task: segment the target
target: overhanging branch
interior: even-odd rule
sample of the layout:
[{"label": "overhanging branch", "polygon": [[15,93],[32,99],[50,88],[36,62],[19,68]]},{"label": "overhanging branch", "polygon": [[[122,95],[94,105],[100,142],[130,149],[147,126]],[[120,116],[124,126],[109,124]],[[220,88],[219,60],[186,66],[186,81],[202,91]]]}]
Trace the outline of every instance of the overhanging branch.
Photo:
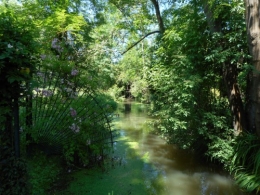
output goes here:
[{"label": "overhanging branch", "polygon": [[156,31],[149,32],[149,33],[143,36],[143,37],[133,44],[123,52],[120,54],[123,55],[135,46],[139,43],[144,39],[149,36],[156,33],[161,33],[161,31],[160,30],[156,30]]}]

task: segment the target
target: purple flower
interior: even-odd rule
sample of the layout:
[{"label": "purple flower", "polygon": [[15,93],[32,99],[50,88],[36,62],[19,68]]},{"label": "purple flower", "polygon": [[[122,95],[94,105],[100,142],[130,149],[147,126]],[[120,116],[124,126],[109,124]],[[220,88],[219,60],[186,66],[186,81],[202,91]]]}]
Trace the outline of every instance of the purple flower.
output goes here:
[{"label": "purple flower", "polygon": [[48,97],[52,96],[53,93],[49,90],[43,89],[42,91],[42,95],[46,97]]},{"label": "purple flower", "polygon": [[75,69],[72,69],[71,74],[73,76],[74,76],[78,75],[79,71]]},{"label": "purple flower", "polygon": [[54,49],[56,49],[58,52],[62,52],[63,50],[61,47],[61,46],[58,39],[56,38],[55,37],[52,41],[51,47]]},{"label": "purple flower", "polygon": [[55,37],[52,41],[51,47],[55,49],[57,49],[59,47],[58,42],[59,40],[56,38]]},{"label": "purple flower", "polygon": [[70,109],[70,113],[72,117],[76,117],[77,113],[75,109],[71,108]]}]

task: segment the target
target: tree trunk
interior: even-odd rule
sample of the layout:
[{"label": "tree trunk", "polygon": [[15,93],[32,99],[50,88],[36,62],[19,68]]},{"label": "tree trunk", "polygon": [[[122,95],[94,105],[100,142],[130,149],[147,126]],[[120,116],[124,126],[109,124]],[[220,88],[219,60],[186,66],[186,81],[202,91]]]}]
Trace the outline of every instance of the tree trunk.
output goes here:
[{"label": "tree trunk", "polygon": [[247,109],[248,113],[249,120],[248,120],[250,124],[249,125],[250,130],[257,133],[260,138],[260,73],[259,75],[260,69],[260,16],[259,18],[260,10],[260,5],[259,0],[244,0],[246,13],[245,12],[246,19],[247,35],[248,45],[250,53],[252,56],[253,65],[253,69],[251,74],[249,85],[249,89]]},{"label": "tree trunk", "polygon": [[238,71],[236,66],[232,64],[224,64],[225,68],[224,69],[224,73],[223,75],[228,95],[229,102],[234,119],[233,123],[233,127],[235,131],[235,135],[239,135],[245,128],[246,130],[245,110],[244,109],[243,103],[240,92],[237,82]]},{"label": "tree trunk", "polygon": [[163,20],[161,16],[159,5],[158,1],[156,0],[151,0],[152,4],[153,3],[156,13],[157,20],[158,22],[159,28],[162,34],[163,34],[165,30]]}]

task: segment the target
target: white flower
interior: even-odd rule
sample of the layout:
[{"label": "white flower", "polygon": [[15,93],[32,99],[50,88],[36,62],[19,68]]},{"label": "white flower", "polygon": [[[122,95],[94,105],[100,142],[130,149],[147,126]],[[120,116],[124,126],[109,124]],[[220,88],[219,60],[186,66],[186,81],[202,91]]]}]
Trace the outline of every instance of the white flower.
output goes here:
[{"label": "white flower", "polygon": [[14,47],[10,44],[8,44],[7,46],[8,48],[12,48]]},{"label": "white flower", "polygon": [[78,133],[80,130],[79,126],[78,126],[74,123],[70,126],[69,127],[73,132]]}]

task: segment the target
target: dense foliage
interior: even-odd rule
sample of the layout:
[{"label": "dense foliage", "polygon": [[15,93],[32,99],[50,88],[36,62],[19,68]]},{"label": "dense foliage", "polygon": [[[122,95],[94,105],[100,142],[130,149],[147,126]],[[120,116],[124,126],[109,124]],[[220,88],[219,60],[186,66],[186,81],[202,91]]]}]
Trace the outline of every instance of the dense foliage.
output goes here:
[{"label": "dense foliage", "polygon": [[[102,160],[111,133],[109,123],[111,114],[116,107],[115,103],[105,92],[118,100],[132,99],[151,104],[151,114],[155,119],[152,124],[160,135],[170,143],[177,144],[180,148],[193,150],[197,154],[215,162],[230,170],[240,185],[248,191],[259,191],[259,138],[251,124],[252,100],[250,96],[252,77],[257,72],[253,66],[246,39],[247,34],[244,5],[242,1],[212,0],[167,1],[163,0],[114,0],[104,1],[100,0],[44,1],[38,0],[11,4],[1,1],[0,22],[0,78],[1,82],[0,123],[0,168],[2,169],[0,193],[7,188],[9,194],[26,194],[28,189],[25,184],[27,177],[31,178],[29,187],[36,193],[43,193],[40,182],[50,186],[52,179],[46,177],[45,170],[41,177],[47,179],[41,182],[37,176],[39,167],[30,161],[33,169],[26,169],[24,160],[18,159],[17,146],[17,132],[14,127],[19,123],[13,114],[19,104],[20,125],[17,126],[21,135],[22,157],[31,144],[38,147],[43,154],[36,157],[47,161],[44,154],[60,152],[67,167],[89,165]],[[45,168],[55,170],[50,178],[55,178],[62,171],[52,166]],[[7,184],[5,178],[12,182]],[[19,175],[11,174],[13,172],[20,173]]]},{"label": "dense foliage", "polygon": [[[237,77],[237,81],[234,85],[239,87],[242,100],[246,102],[246,76],[250,68],[250,61],[246,41],[240,37],[246,37],[246,29],[242,11],[243,9],[242,4],[234,1],[232,4],[224,5],[213,4],[217,9],[214,14],[214,20],[218,20],[221,24],[221,30],[218,32],[211,32],[209,25],[205,19],[204,13],[198,11],[201,5],[199,4],[186,4],[172,12],[174,16],[172,23],[165,33],[162,46],[157,51],[156,65],[151,70],[150,79],[155,91],[155,106],[154,113],[159,119],[155,124],[163,135],[169,142],[178,144],[181,148],[189,148],[207,156],[212,160],[219,162],[227,168],[236,166],[249,167],[245,162],[242,166],[241,161],[237,160],[232,164],[230,159],[233,155],[237,156],[241,155],[238,142],[236,139],[237,132],[236,125],[235,110],[232,104],[236,99],[230,95],[229,89],[230,79]],[[241,187],[245,188],[250,191],[257,190],[259,186],[259,181],[253,178],[257,177],[258,172],[253,172],[251,179],[246,179],[244,172],[239,172],[237,168],[236,176]],[[258,159],[259,155],[254,152],[251,160]],[[255,163],[250,170],[253,171],[257,166]],[[243,147],[250,147],[249,142]],[[242,140],[247,139],[242,136]]]}]

